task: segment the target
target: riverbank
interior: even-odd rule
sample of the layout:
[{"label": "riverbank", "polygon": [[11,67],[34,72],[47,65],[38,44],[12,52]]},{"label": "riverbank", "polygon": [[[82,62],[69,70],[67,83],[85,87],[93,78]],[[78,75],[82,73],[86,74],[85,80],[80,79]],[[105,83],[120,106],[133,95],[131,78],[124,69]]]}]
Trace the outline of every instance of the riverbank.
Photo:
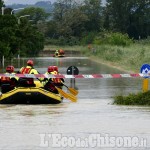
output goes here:
[{"label": "riverbank", "polygon": [[62,48],[63,49],[67,52],[75,51],[77,55],[78,52],[79,54],[79,56],[86,56],[93,60],[94,61],[110,66],[116,68],[125,72],[132,73],[139,73],[140,71],[141,66],[146,63],[148,63],[149,65],[150,59],[150,42],[140,41],[141,42],[136,42],[130,45],[131,46],[122,47],[124,46],[106,45],[90,45],[90,48],[88,45],[82,46],[57,46],[49,45],[45,46],[44,51],[50,50],[54,50]]},{"label": "riverbank", "polygon": [[83,50],[83,54],[90,57],[93,60],[98,62],[103,63],[112,67],[114,67],[121,70],[132,73],[139,73],[141,66],[146,63],[149,63],[150,59],[150,44],[136,43],[133,44],[127,47],[118,46],[108,45],[93,45],[91,49],[87,49],[89,48]]}]

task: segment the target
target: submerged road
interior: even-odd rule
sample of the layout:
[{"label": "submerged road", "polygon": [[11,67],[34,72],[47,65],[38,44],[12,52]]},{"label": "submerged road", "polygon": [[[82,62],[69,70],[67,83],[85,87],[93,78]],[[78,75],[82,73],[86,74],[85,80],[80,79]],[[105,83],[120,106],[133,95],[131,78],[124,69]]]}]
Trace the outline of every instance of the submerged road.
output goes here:
[{"label": "submerged road", "polygon": [[[150,130],[149,126],[150,122],[150,107],[140,106],[121,106],[113,104],[113,96],[122,94],[126,95],[131,92],[135,93],[136,92],[141,91],[142,85],[142,78],[122,78],[114,79],[76,79],[76,87],[79,91],[77,103],[73,103],[65,98],[62,104],[54,105],[0,105],[0,150],[37,150],[62,149],[66,150],[75,149],[90,150],[94,149],[111,150],[125,150],[129,149],[134,150],[146,150],[150,149]],[[68,67],[72,65],[77,66],[81,74],[109,74],[122,73],[124,72],[91,61],[87,58],[83,57],[54,58],[44,57],[35,58],[35,68],[39,70],[40,73],[46,73],[46,68],[50,65],[58,65],[60,73],[65,74]],[[25,58],[18,61],[13,61],[14,65],[17,71],[22,65],[25,65],[27,59]],[[65,82],[69,87],[70,79],[65,79]],[[64,87],[64,91],[68,90]]]}]

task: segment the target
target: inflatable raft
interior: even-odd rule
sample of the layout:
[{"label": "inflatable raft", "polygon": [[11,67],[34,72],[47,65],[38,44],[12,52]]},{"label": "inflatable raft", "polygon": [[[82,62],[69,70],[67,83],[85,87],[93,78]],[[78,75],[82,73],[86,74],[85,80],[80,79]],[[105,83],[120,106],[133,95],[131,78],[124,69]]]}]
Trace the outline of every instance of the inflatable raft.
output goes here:
[{"label": "inflatable raft", "polygon": [[39,84],[37,80],[36,85],[36,87],[17,87],[14,89],[5,93],[1,93],[0,96],[0,104],[57,104],[62,102],[63,98],[61,95],[57,94],[51,92],[46,90],[39,86],[40,82]]},{"label": "inflatable raft", "polygon": [[60,57],[65,57],[65,55],[64,54],[60,54],[56,55],[54,53],[53,57],[59,58]]},{"label": "inflatable raft", "polygon": [[65,53],[64,50],[60,49],[58,50],[56,50],[53,56],[54,57],[65,57]]}]

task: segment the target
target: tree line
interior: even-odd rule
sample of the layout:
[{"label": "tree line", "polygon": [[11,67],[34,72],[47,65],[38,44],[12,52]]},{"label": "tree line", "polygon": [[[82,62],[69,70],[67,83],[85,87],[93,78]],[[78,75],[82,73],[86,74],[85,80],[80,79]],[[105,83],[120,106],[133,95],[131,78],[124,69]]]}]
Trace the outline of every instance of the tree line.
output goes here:
[{"label": "tree line", "polygon": [[[107,0],[105,7],[100,0],[85,0],[81,1],[73,0],[57,0],[53,5],[53,9],[51,13],[47,13],[44,9],[36,7],[29,7],[14,13],[11,15],[12,8],[5,8],[4,15],[0,15],[0,50],[0,57],[3,55],[9,56],[14,56],[18,51],[23,55],[34,55],[44,48],[44,44],[67,45],[86,44],[91,43],[99,37],[103,37],[104,33],[119,33],[128,35],[132,39],[137,40],[147,38],[150,34],[150,0]],[[0,8],[5,5],[3,0],[0,0]],[[27,17],[20,17],[27,15],[31,15]]]}]

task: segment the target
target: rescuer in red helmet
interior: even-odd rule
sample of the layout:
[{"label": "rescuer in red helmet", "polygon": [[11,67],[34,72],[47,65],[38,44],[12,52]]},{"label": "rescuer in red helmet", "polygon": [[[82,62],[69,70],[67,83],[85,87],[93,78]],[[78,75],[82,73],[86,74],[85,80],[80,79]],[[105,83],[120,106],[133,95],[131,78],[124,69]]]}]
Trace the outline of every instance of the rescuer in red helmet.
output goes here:
[{"label": "rescuer in red helmet", "polygon": [[[61,90],[63,85],[64,79],[58,78],[49,77],[49,78],[44,81],[46,81],[44,87],[45,89],[57,94],[58,94],[58,92],[56,88],[55,87],[61,88]],[[59,75],[58,71],[58,67],[56,66],[49,66],[47,69],[47,73],[46,71],[45,75]]]},{"label": "rescuer in red helmet", "polygon": [[60,49],[59,51],[60,55],[64,55],[65,53],[63,49]]},{"label": "rescuer in red helmet", "polygon": [[8,92],[12,90],[16,87],[18,81],[18,77],[15,76],[16,73],[14,71],[14,66],[10,65],[6,67],[6,73],[4,73],[8,75],[7,76],[3,76],[0,78],[1,88],[1,92],[4,93]]},{"label": "rescuer in red helmet", "polygon": [[27,66],[26,67],[22,67],[20,70],[20,73],[23,74],[39,74],[37,70],[35,68],[34,70],[34,66],[33,68],[34,64],[33,60],[28,60],[27,62]]},{"label": "rescuer in red helmet", "polygon": [[[20,70],[20,73],[23,74],[39,74],[37,70],[33,68],[35,67],[33,67],[34,65],[33,59],[32,61],[31,59],[27,61],[27,66],[26,67],[22,67]],[[20,83],[21,86],[28,86],[26,87],[30,86],[33,87],[31,86],[36,86],[34,83],[34,79],[32,78],[20,78],[19,82],[20,80],[19,84]]]},{"label": "rescuer in red helmet", "polygon": [[49,66],[47,69],[47,71],[49,74],[54,71],[54,67],[53,66]]},{"label": "rescuer in red helmet", "polygon": [[14,73],[14,66],[7,66],[6,69],[6,73]]},{"label": "rescuer in red helmet", "polygon": [[58,72],[58,67],[57,66],[53,66],[54,71]]}]

